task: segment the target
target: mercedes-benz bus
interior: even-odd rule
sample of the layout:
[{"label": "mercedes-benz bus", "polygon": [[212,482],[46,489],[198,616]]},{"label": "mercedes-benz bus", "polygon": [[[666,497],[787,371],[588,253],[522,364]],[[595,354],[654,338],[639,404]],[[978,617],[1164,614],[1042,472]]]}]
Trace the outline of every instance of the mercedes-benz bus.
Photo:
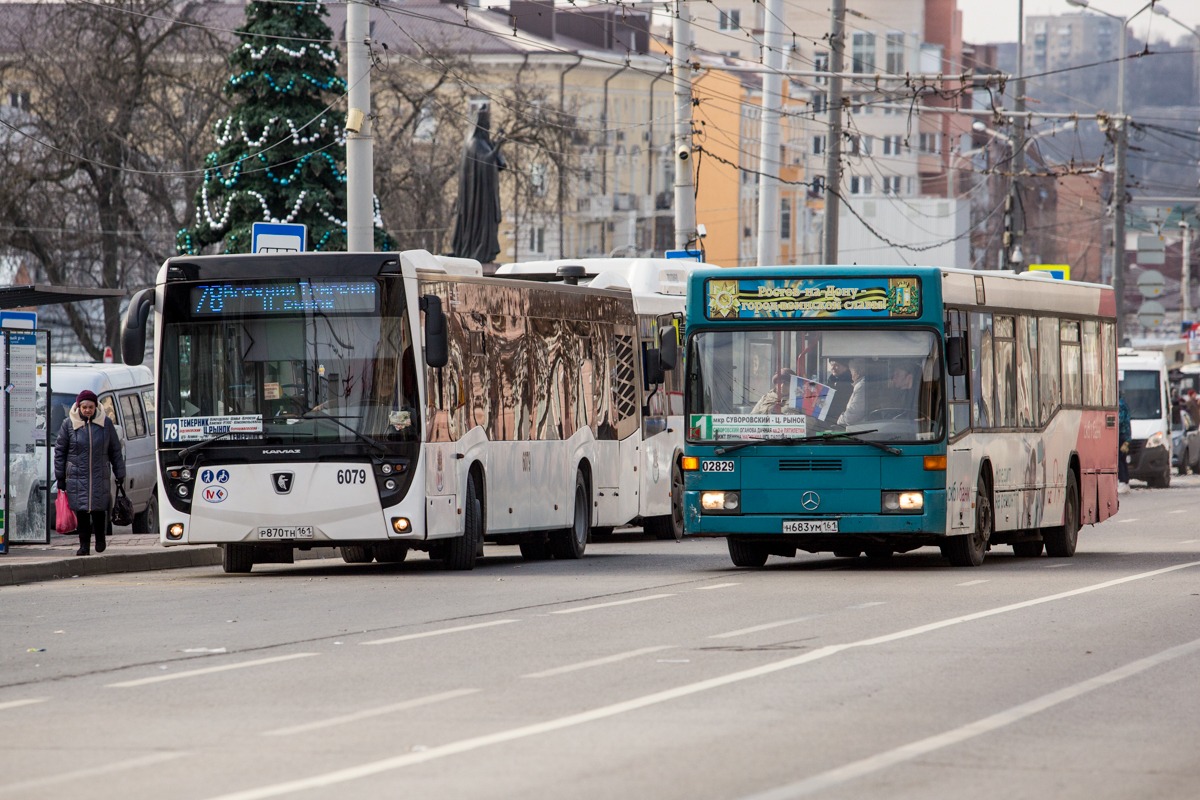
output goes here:
[{"label": "mercedes-benz bus", "polygon": [[794,556],[798,550],[880,560],[924,546],[936,546],[954,566],[979,566],[988,550],[1006,544],[1019,557],[1074,555],[1080,525],[1098,523],[1117,512],[1117,374],[1114,295],[1108,286],[1060,281],[1036,275],[921,267],[799,266],[694,272],[690,282],[685,357],[685,534],[725,537],[735,566],[761,567],[771,555]]}]

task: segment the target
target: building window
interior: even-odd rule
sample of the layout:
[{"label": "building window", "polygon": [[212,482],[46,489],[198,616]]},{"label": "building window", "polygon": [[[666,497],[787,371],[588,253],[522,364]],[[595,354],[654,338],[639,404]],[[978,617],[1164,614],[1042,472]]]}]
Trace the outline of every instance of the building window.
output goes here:
[{"label": "building window", "polygon": [[938,133],[919,133],[919,152],[929,154],[939,154],[941,151],[941,135]]},{"label": "building window", "polygon": [[904,47],[904,33],[891,32],[886,35],[886,72],[893,74],[904,74],[905,70]]},{"label": "building window", "polygon": [[890,135],[882,137],[882,155],[889,156],[899,156],[901,153],[901,135]]},{"label": "building window", "polygon": [[825,145],[826,137],[823,135],[817,135],[812,138],[812,147],[811,151],[813,155],[822,155],[825,151]]},{"label": "building window", "polygon": [[792,216],[792,208],[790,198],[781,198],[780,239],[786,241],[791,240]]},{"label": "building window", "polygon": [[882,178],[882,192],[886,195],[899,195],[901,192],[901,176],[886,176]]},{"label": "building window", "polygon": [[740,28],[740,10],[732,10],[727,12],[723,11],[719,11],[719,30],[725,31],[736,30]]},{"label": "building window", "polygon": [[850,195],[867,195],[872,193],[872,181],[871,177],[867,176],[862,177],[858,176],[854,176],[850,178]]},{"label": "building window", "polygon": [[827,95],[824,93],[815,93],[812,99],[812,108],[814,115],[817,115],[825,113],[827,106]]},{"label": "building window", "polygon": [[809,192],[810,197],[818,197],[824,194],[825,182],[824,176],[814,176],[811,181]]},{"label": "building window", "polygon": [[[823,51],[817,51],[814,55],[814,71],[819,72],[828,72],[830,64],[830,53]],[[827,85],[829,80],[827,77],[817,77],[814,81],[816,85]]]},{"label": "building window", "polygon": [[875,36],[871,33],[854,33],[852,37],[852,73],[869,73],[875,71]]},{"label": "building window", "polygon": [[9,91],[9,105],[14,108],[24,111],[28,111],[30,107],[30,92]]},{"label": "building window", "polygon": [[547,168],[545,164],[534,164],[531,169],[530,174],[530,182],[533,193],[536,197],[545,197],[547,193]]},{"label": "building window", "polygon": [[530,239],[529,244],[531,252],[536,253],[545,253],[545,228],[541,226],[537,226],[530,229]]}]

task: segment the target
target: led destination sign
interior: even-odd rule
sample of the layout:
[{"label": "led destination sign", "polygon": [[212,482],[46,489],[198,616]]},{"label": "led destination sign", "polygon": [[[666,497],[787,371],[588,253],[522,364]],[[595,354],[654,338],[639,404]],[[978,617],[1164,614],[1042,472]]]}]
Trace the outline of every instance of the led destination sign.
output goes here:
[{"label": "led destination sign", "polygon": [[913,277],[837,278],[712,280],[707,281],[706,312],[709,319],[852,318],[914,318],[920,315],[920,279]]},{"label": "led destination sign", "polygon": [[321,312],[326,313],[370,313],[377,309],[377,284],[372,281],[316,280],[301,280],[286,282],[273,282],[201,284],[190,288],[190,308],[196,317],[288,314]]}]

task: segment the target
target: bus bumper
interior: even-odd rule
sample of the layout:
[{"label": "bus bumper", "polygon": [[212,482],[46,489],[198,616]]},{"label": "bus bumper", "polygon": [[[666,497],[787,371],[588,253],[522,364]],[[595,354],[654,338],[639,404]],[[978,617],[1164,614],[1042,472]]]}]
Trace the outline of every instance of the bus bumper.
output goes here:
[{"label": "bus bumper", "polygon": [[[914,547],[947,534],[946,509],[946,492],[942,490],[925,490],[925,507],[921,513],[823,514],[812,515],[804,513],[772,514],[700,514],[699,491],[685,492],[685,536],[714,536],[745,535],[795,543],[803,549],[802,543],[816,543],[844,541],[848,544],[860,537],[871,541],[894,540],[899,544],[910,538]],[[800,534],[785,532],[785,523],[792,521],[834,521],[837,525],[837,532],[807,533]]]}]

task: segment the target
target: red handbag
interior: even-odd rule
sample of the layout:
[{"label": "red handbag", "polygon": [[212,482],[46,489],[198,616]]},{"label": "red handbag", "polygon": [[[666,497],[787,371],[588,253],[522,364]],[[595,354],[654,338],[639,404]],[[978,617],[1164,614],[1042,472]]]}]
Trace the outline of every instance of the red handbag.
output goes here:
[{"label": "red handbag", "polygon": [[61,534],[66,534],[73,533],[77,528],[77,519],[75,514],[69,505],[67,495],[65,491],[58,491],[55,506],[55,530]]}]

